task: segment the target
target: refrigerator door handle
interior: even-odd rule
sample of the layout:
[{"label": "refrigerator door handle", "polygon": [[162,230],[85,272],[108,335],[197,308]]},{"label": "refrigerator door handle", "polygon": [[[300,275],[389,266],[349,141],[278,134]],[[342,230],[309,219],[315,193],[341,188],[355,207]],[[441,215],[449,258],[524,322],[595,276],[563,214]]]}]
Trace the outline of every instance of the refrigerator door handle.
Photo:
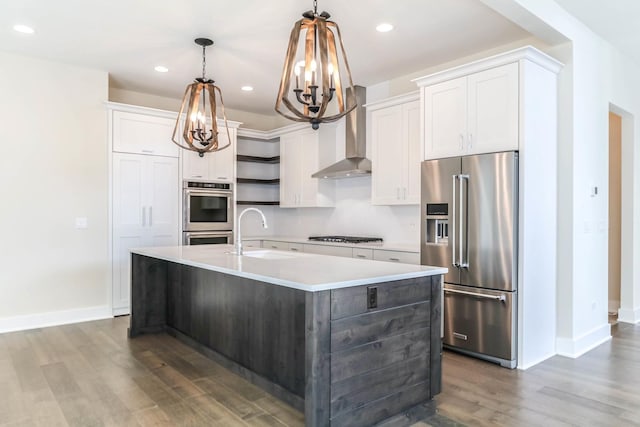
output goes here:
[{"label": "refrigerator door handle", "polygon": [[452,254],[452,265],[455,267],[459,267],[459,264],[456,260],[456,239],[455,241],[456,235],[456,181],[460,177],[457,175],[452,175],[452,192],[453,196],[452,201],[452,213],[453,211],[452,220],[452,228],[451,226],[452,235],[449,241],[451,246]]},{"label": "refrigerator door handle", "polygon": [[463,181],[467,181],[467,192],[468,190],[468,185],[469,175],[460,174],[458,180],[459,178],[459,235],[458,237],[459,245],[458,249],[459,253],[459,267],[465,268],[469,268],[468,257],[468,239],[466,235],[467,234],[462,232],[467,228],[467,223],[468,219],[467,214],[467,207],[464,203],[464,197],[466,193],[463,193]]},{"label": "refrigerator door handle", "polygon": [[461,294],[476,297],[485,299],[489,299],[503,302],[506,301],[506,297],[503,295],[489,295],[472,292],[465,291],[452,289],[447,289],[445,287],[444,292],[447,293]]}]

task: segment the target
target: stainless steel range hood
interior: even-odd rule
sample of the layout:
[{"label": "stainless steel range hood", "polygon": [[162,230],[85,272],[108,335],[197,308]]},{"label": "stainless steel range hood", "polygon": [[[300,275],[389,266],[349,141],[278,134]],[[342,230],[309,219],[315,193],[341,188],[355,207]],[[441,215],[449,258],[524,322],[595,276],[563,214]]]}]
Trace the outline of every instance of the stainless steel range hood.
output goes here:
[{"label": "stainless steel range hood", "polygon": [[346,103],[348,108],[356,101],[357,107],[346,116],[346,128],[345,159],[323,169],[313,174],[312,177],[317,178],[342,178],[362,176],[371,174],[371,161],[366,158],[366,118],[364,106],[366,99],[366,88],[361,86],[354,86],[355,91],[347,89],[346,98]]}]

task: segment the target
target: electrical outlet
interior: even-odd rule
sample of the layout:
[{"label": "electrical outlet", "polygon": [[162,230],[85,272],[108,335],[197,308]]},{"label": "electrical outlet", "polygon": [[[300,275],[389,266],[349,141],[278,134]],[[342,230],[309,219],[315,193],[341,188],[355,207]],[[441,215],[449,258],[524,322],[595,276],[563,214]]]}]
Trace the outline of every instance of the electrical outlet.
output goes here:
[{"label": "electrical outlet", "polygon": [[367,287],[367,308],[370,309],[377,308],[377,287]]}]

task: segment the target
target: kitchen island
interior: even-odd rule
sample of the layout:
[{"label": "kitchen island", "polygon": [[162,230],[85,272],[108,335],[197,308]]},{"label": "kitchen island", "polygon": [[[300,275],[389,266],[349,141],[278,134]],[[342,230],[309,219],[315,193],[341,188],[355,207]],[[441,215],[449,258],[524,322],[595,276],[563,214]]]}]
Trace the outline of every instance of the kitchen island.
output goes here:
[{"label": "kitchen island", "polygon": [[138,249],[132,251],[132,281],[130,337],[166,331],[303,412],[306,426],[368,426],[402,413],[407,420],[428,415],[433,406],[426,404],[440,391],[441,381],[441,278],[447,268],[422,266],[269,250],[248,250],[241,256],[231,254],[233,247],[226,245],[205,245]]}]

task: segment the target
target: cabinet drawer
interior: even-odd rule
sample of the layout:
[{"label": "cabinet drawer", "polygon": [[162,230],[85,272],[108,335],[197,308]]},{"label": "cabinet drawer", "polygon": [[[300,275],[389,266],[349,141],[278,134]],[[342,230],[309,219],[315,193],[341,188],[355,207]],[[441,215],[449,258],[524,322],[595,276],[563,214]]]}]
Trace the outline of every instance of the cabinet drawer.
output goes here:
[{"label": "cabinet drawer", "polygon": [[420,264],[420,254],[418,253],[397,251],[383,250],[379,250],[375,249],[373,255],[373,260],[383,261],[404,263],[411,264]]},{"label": "cabinet drawer", "polygon": [[353,258],[363,259],[367,259],[372,260],[373,258],[373,249],[372,249],[353,248]]},{"label": "cabinet drawer", "polygon": [[277,241],[264,240],[262,243],[262,247],[266,249],[285,250],[289,250],[289,243],[285,242]]},{"label": "cabinet drawer", "polygon": [[243,240],[243,247],[248,248],[261,248],[262,246],[262,241],[260,240]]},{"label": "cabinet drawer", "polygon": [[350,247],[322,245],[304,244],[304,252],[319,254],[324,255],[336,256],[345,257],[353,257],[353,251]]},{"label": "cabinet drawer", "polygon": [[304,245],[300,243],[289,243],[289,249],[290,251],[299,252],[303,252],[304,250]]},{"label": "cabinet drawer", "polygon": [[175,120],[167,118],[119,111],[114,111],[112,128],[113,136],[113,151],[139,154],[143,154],[175,157],[179,157],[179,149],[171,140],[175,124]]}]

